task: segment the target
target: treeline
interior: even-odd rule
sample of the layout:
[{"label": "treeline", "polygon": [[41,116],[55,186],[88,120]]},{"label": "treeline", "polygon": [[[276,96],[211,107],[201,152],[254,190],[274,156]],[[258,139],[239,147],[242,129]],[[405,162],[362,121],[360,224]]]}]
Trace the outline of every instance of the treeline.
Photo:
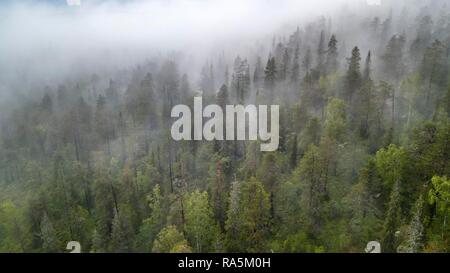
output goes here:
[{"label": "treeline", "polygon": [[[0,252],[64,252],[67,241],[79,241],[84,252],[362,252],[369,241],[380,241],[384,252],[448,252],[450,244],[450,88],[449,83],[450,15],[437,16],[419,13],[416,19],[408,19],[403,25],[408,32],[399,32],[393,22],[410,17],[365,18],[360,24],[358,36],[374,41],[366,50],[354,45],[350,50],[345,48],[347,33],[335,29],[331,23],[321,19],[296,30],[286,39],[274,39],[268,56],[237,57],[228,65],[225,57],[206,63],[200,73],[200,82],[192,83],[186,74],[181,73],[175,57],[147,62],[112,79],[95,74],[89,78],[44,88],[42,98],[26,98],[0,126]],[[192,105],[194,96],[203,95],[204,104],[280,104],[280,149],[275,153],[260,153],[258,143],[249,141],[173,141],[170,136],[171,108],[180,103]]]}]

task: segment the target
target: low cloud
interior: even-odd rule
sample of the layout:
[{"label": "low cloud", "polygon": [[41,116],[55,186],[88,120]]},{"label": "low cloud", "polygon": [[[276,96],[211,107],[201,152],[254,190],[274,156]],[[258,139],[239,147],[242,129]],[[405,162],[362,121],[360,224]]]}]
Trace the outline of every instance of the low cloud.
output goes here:
[{"label": "low cloud", "polygon": [[163,54],[173,51],[182,51],[195,57],[200,56],[207,58],[210,53],[232,48],[244,48],[247,44],[272,35],[284,25],[289,24],[294,25],[316,16],[329,14],[343,4],[361,2],[357,0],[241,0],[190,0],[102,1],[83,1],[81,5],[75,6],[80,1],[70,0],[71,6],[40,3],[15,3],[0,7],[0,36],[3,40],[0,44],[0,81],[16,80],[20,77],[37,78],[43,81],[74,73],[77,69],[85,71],[90,69],[94,71],[100,67],[126,67],[150,57],[155,54]]}]

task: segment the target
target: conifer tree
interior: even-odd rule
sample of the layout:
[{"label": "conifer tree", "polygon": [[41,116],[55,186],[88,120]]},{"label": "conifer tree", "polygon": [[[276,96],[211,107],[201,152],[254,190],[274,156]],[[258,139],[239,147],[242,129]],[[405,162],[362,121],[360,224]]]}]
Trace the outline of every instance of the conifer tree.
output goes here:
[{"label": "conifer tree", "polygon": [[261,56],[260,58],[258,55],[257,60],[255,67],[253,78],[253,82],[256,88],[261,88],[263,87],[264,77],[264,69],[262,65]]},{"label": "conifer tree", "polygon": [[381,244],[384,252],[393,253],[397,251],[398,241],[398,236],[399,228],[402,222],[401,215],[400,190],[400,183],[398,180],[394,185],[391,192],[384,223],[383,230],[383,238]]},{"label": "conifer tree", "polygon": [[398,248],[401,252],[412,253],[418,253],[421,249],[423,245],[422,241],[423,239],[424,226],[423,223],[423,216],[424,210],[423,212],[424,201],[421,195],[416,202],[414,209],[413,215],[408,229],[407,235],[406,244],[405,244]]},{"label": "conifer tree", "polygon": [[361,85],[361,77],[360,64],[361,58],[360,51],[358,47],[355,47],[352,51],[352,56],[348,60],[348,68],[346,76],[346,86],[347,90],[345,91],[344,95],[347,101],[352,101],[354,95],[360,87]]},{"label": "conifer tree", "polygon": [[271,99],[273,99],[276,77],[277,77],[277,68],[275,62],[275,58],[273,57],[269,57],[265,70],[265,77],[264,84],[265,88],[269,93]]},{"label": "conifer tree", "polygon": [[321,30],[319,42],[317,50],[317,71],[321,74],[324,72],[325,60],[326,49],[325,32]]},{"label": "conifer tree", "polygon": [[111,243],[111,249],[113,252],[124,253],[133,252],[133,230],[131,226],[130,220],[128,216],[129,212],[128,210],[121,210],[121,214],[119,215],[116,210],[115,213],[112,224]]},{"label": "conifer tree", "polygon": [[311,49],[308,47],[306,51],[305,55],[302,61],[303,71],[304,69],[305,73],[309,73],[309,72],[311,68],[312,60],[312,56]]},{"label": "conifer tree", "polygon": [[430,103],[434,102],[433,103],[441,98],[442,91],[447,87],[448,79],[448,62],[446,61],[447,57],[447,48],[438,40],[433,42],[432,46],[427,49],[424,56],[420,72],[422,80],[426,86],[426,97],[425,97],[427,108],[430,108]]},{"label": "conifer tree", "polygon": [[383,70],[384,76],[387,81],[392,81],[398,79],[403,75],[404,71],[403,51],[405,43],[405,38],[400,35],[393,35],[388,44],[382,57],[383,65]]},{"label": "conifer tree", "polygon": [[299,88],[300,72],[300,48],[298,44],[297,44],[296,48],[295,48],[293,61],[292,66],[291,80],[291,84],[293,85],[295,92]]},{"label": "conifer tree", "polygon": [[338,42],[335,36],[336,35],[332,35],[328,44],[328,47],[326,61],[326,71],[328,74],[333,73],[338,69],[338,53],[337,44]]},{"label": "conifer tree", "polygon": [[40,228],[40,234],[42,241],[42,246],[45,252],[61,252],[59,246],[59,244],[55,229],[54,229],[53,225],[48,216],[46,212],[44,214],[41,221]]}]

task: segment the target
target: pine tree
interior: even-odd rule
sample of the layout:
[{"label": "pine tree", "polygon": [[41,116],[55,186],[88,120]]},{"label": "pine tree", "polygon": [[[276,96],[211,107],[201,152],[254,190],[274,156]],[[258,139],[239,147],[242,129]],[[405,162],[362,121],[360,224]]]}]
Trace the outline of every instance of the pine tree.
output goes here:
[{"label": "pine tree", "polygon": [[269,57],[265,70],[265,78],[264,83],[265,89],[269,92],[270,96],[270,99],[273,99],[275,84],[277,73],[277,68],[275,62],[275,58],[273,57]]},{"label": "pine tree", "polygon": [[398,243],[398,239],[397,238],[398,234],[398,230],[401,224],[401,214],[400,191],[400,181],[396,181],[392,189],[385,218],[383,230],[383,235],[382,244],[383,252],[392,253],[396,252]]},{"label": "pine tree", "polygon": [[146,252],[152,251],[153,243],[159,231],[164,227],[165,223],[166,214],[165,210],[163,197],[161,194],[160,186],[157,184],[153,188],[151,193],[147,196],[148,207],[150,216],[144,220],[141,226],[138,234],[136,238],[136,245],[139,251]]},{"label": "pine tree", "polygon": [[295,49],[292,67],[291,79],[291,83],[293,86],[296,92],[299,87],[300,71],[300,48],[298,44],[297,45]]},{"label": "pine tree", "polygon": [[111,251],[118,253],[128,253],[133,251],[133,230],[131,226],[130,220],[128,216],[129,212],[128,210],[121,210],[121,214],[119,215],[116,210],[115,213],[112,224],[111,243]]},{"label": "pine tree", "polygon": [[278,186],[277,179],[280,172],[278,164],[277,159],[273,153],[269,153],[264,155],[261,163],[260,168],[258,168],[257,175],[258,180],[261,181],[264,186],[265,190],[269,193],[270,209],[272,219],[274,215],[274,195]]},{"label": "pine tree", "polygon": [[302,158],[296,171],[295,176],[304,185],[304,189],[302,199],[302,203],[305,209],[310,231],[314,234],[318,233],[321,225],[323,204],[325,200],[326,193],[323,178],[325,172],[323,162],[318,147],[310,145],[307,150],[303,158]]},{"label": "pine tree", "polygon": [[43,98],[41,103],[41,107],[43,111],[49,114],[51,114],[53,111],[53,102],[51,97],[49,93],[46,93]]},{"label": "pine tree", "polygon": [[353,187],[349,197],[350,204],[350,209],[352,213],[352,217],[349,224],[354,242],[362,247],[369,241],[378,236],[378,231],[380,230],[381,226],[380,220],[378,219],[379,213],[377,206],[375,197],[377,192],[376,177],[375,170],[373,162],[369,162],[366,166],[361,169],[358,179],[358,183]]},{"label": "pine tree", "polygon": [[284,51],[282,61],[281,68],[279,72],[279,80],[284,81],[288,78],[289,74],[290,61],[290,57],[288,48],[285,48]]},{"label": "pine tree", "polygon": [[227,104],[229,104],[228,89],[227,84],[226,86],[225,84],[221,86],[217,95],[216,101],[217,105],[221,106],[223,110],[224,109],[225,109]]},{"label": "pine tree", "polygon": [[219,224],[221,230],[225,230],[225,226],[226,212],[227,202],[226,187],[227,187],[225,179],[226,179],[224,169],[224,165],[227,164],[226,160],[222,160],[218,159],[216,163],[215,171],[214,176],[212,180],[211,191],[211,203],[213,207],[213,211],[215,218]]},{"label": "pine tree", "polygon": [[420,18],[419,25],[418,23],[416,38],[412,42],[409,49],[410,57],[414,65],[418,66],[421,60],[421,58],[424,54],[428,45],[432,39],[433,29],[432,31],[433,22],[431,17],[427,15]]},{"label": "pine tree", "polygon": [[440,245],[443,245],[442,249],[447,248],[443,246],[447,243],[444,243],[448,240],[450,233],[450,226],[448,222],[450,218],[450,180],[446,176],[440,177],[435,175],[431,180],[432,186],[428,194],[428,198],[429,204],[433,205],[436,209],[435,216],[432,222],[432,227],[436,232],[439,236]]},{"label": "pine tree", "polygon": [[317,50],[317,71],[321,74],[324,72],[325,58],[326,51],[325,46],[326,48],[325,36],[325,32],[323,31],[321,31],[319,42]]},{"label": "pine tree", "polygon": [[306,51],[306,53],[302,61],[303,69],[306,72],[304,73],[309,73],[309,72],[311,68],[312,60],[312,56],[311,49],[308,47]]},{"label": "pine tree", "polygon": [[390,40],[388,44],[382,57],[382,67],[385,79],[388,81],[394,81],[398,79],[403,75],[404,71],[403,50],[405,43],[405,37],[398,35],[394,35]]},{"label": "pine tree", "polygon": [[250,68],[248,63],[246,59],[242,61],[239,56],[235,59],[234,71],[232,77],[232,83],[233,91],[235,95],[235,98],[237,102],[242,104],[249,98],[250,94]]},{"label": "pine tree", "polygon": [[372,67],[371,69],[372,60],[372,56],[371,51],[369,51],[365,61],[365,64],[362,77],[364,83],[366,83],[373,80],[371,80]]},{"label": "pine tree", "polygon": [[210,64],[209,71],[209,89],[212,90],[213,95],[215,92],[216,85],[215,85],[214,68],[213,64]]},{"label": "pine tree", "polygon": [[105,95],[106,101],[109,106],[115,107],[118,105],[119,101],[119,95],[118,90],[119,86],[118,85],[114,80],[110,79],[108,88],[105,91]]},{"label": "pine tree", "polygon": [[257,60],[255,67],[253,78],[253,82],[256,88],[261,88],[263,87],[264,71],[262,65],[261,56],[260,58],[258,55]]},{"label": "pine tree", "polygon": [[47,213],[44,213],[40,225],[40,234],[42,241],[42,247],[45,252],[61,252],[59,246],[59,244],[55,229],[54,229],[53,225],[48,216]]},{"label": "pine tree", "polygon": [[156,115],[154,102],[155,98],[154,93],[154,87],[153,78],[149,72],[141,82],[139,86],[130,85],[127,90],[126,95],[126,107],[127,111],[131,114],[133,121],[139,124],[144,124],[149,125],[153,124],[156,120]]},{"label": "pine tree", "polygon": [[411,222],[408,228],[408,232],[407,237],[406,244],[399,247],[400,252],[413,253],[418,253],[421,249],[423,245],[422,241],[424,236],[423,231],[424,233],[423,216],[423,211],[424,201],[421,195],[416,202],[414,209],[414,211]]},{"label": "pine tree", "polygon": [[97,229],[94,229],[92,236],[91,252],[94,253],[103,253],[107,251],[102,247],[107,243],[103,242],[103,241],[100,235],[97,231]]},{"label": "pine tree", "polygon": [[229,86],[229,67],[230,66],[226,65],[224,75],[224,84],[228,86]]},{"label": "pine tree", "polygon": [[338,42],[335,36],[336,35],[332,35],[328,44],[327,56],[326,61],[326,73],[330,74],[335,72],[338,68],[338,53],[337,44]]},{"label": "pine tree", "polygon": [[436,40],[425,52],[420,72],[422,79],[426,85],[426,104],[427,108],[431,108],[430,103],[434,102],[440,99],[443,93],[441,90],[445,90],[447,86],[448,80],[448,73],[447,50],[443,43],[438,40]]},{"label": "pine tree", "polygon": [[357,118],[359,125],[359,132],[360,136],[364,139],[368,139],[370,135],[370,130],[369,126],[372,112],[375,112],[372,105],[373,103],[373,82],[371,78],[371,52],[369,51],[365,61],[365,65],[363,70],[362,81],[362,87],[357,100],[358,109],[356,110],[357,112],[355,115]]},{"label": "pine tree", "polygon": [[348,59],[348,68],[346,76],[346,87],[347,89],[344,95],[347,101],[351,101],[354,95],[360,87],[361,85],[361,80],[360,63],[361,59],[359,47],[355,47],[352,51],[352,55],[350,59]]}]

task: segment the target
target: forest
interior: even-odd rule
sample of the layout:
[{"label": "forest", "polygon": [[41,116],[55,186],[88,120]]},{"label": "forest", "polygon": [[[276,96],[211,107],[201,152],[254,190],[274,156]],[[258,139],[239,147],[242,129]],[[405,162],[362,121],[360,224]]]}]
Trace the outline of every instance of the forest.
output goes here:
[{"label": "forest", "polygon": [[[45,77],[34,81],[32,75],[16,71],[6,77],[4,63],[0,65],[0,160],[0,252],[65,252],[68,241],[80,241],[82,252],[185,253],[225,252],[238,253],[363,253],[368,242],[379,241],[383,253],[449,252],[450,247],[450,9],[448,1],[413,1],[383,1],[378,7],[364,4],[343,7],[313,18],[293,20],[249,44],[192,55],[186,50],[153,52],[130,65],[85,69],[81,66],[70,76]],[[172,123],[171,110],[175,105],[184,104],[193,108],[194,97],[202,96],[204,105],[217,104],[224,109],[227,104],[279,105],[279,146],[277,152],[260,151],[261,141],[194,140],[174,141],[170,133]],[[48,70],[48,63],[41,63],[35,69]]]}]

